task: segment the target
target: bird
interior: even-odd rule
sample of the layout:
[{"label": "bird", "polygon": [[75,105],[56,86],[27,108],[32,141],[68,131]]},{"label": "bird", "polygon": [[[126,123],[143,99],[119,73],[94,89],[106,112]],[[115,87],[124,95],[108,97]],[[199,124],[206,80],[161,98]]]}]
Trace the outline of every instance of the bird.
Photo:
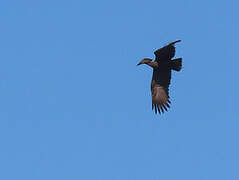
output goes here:
[{"label": "bird", "polygon": [[153,68],[153,73],[151,83],[152,108],[155,112],[155,114],[159,113],[159,114],[163,113],[169,109],[170,107],[171,102],[169,96],[169,87],[171,79],[171,71],[173,70],[179,72],[182,68],[182,57],[178,58],[172,59],[175,55],[175,44],[179,42],[181,42],[181,40],[177,40],[173,42],[172,42],[165,46],[156,50],[154,53],[155,57],[155,58],[154,62],[153,60],[149,58],[145,58],[140,61],[137,65],[138,66],[144,64],[145,64]]}]

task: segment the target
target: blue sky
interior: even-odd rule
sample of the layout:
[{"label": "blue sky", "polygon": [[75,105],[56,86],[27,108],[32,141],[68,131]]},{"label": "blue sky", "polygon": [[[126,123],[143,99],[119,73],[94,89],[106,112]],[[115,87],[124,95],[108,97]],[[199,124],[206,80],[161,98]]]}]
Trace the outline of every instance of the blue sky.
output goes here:
[{"label": "blue sky", "polygon": [[[28,180],[68,179],[73,180],[193,180],[238,180],[239,155],[238,132],[239,121],[238,110],[238,72],[239,62],[237,58],[239,36],[238,11],[239,2],[235,1],[188,1],[160,1],[156,0],[140,1],[117,1],[55,0],[27,1],[1,0],[0,5],[0,60],[0,175],[0,179],[9,180],[23,179]],[[147,66],[136,67],[137,63],[144,57],[154,58],[153,51],[162,46],[177,39],[183,40],[177,46],[176,57],[183,57],[183,70],[179,73],[174,72],[170,88],[172,105],[170,111],[161,116],[155,115],[151,110],[151,102],[150,85],[152,70]]]}]

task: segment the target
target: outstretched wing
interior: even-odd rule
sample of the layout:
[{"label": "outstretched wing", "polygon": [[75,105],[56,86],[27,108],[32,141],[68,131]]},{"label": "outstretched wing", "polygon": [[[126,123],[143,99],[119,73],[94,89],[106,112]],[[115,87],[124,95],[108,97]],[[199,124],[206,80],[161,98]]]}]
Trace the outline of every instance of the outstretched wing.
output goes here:
[{"label": "outstretched wing", "polygon": [[169,69],[156,69],[158,70],[154,70],[153,77],[151,84],[152,103],[152,109],[154,109],[156,114],[159,113],[166,111],[170,108],[170,102],[168,93],[169,89],[170,82],[171,78],[171,70]]},{"label": "outstretched wing", "polygon": [[179,40],[172,42],[166,46],[163,47],[159,49],[154,52],[155,56],[156,56],[155,61],[159,62],[160,61],[165,61],[169,60],[175,56],[175,49],[174,44],[181,41],[182,40]]}]

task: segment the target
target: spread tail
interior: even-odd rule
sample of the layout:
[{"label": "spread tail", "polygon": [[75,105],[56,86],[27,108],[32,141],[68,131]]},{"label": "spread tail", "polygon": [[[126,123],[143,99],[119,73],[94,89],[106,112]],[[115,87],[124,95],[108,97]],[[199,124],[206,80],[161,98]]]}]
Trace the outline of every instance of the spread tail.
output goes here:
[{"label": "spread tail", "polygon": [[182,67],[182,58],[179,58],[171,60],[170,65],[171,69],[175,70],[176,71],[180,71]]}]

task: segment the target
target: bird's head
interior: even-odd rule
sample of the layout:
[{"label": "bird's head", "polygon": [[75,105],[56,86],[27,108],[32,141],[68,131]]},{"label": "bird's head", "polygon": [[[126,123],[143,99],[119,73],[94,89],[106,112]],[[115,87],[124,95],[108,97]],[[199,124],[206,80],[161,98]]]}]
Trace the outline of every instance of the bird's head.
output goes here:
[{"label": "bird's head", "polygon": [[153,59],[147,58],[145,58],[141,60],[137,65],[137,66],[143,64],[148,64],[153,61],[151,60]]}]

